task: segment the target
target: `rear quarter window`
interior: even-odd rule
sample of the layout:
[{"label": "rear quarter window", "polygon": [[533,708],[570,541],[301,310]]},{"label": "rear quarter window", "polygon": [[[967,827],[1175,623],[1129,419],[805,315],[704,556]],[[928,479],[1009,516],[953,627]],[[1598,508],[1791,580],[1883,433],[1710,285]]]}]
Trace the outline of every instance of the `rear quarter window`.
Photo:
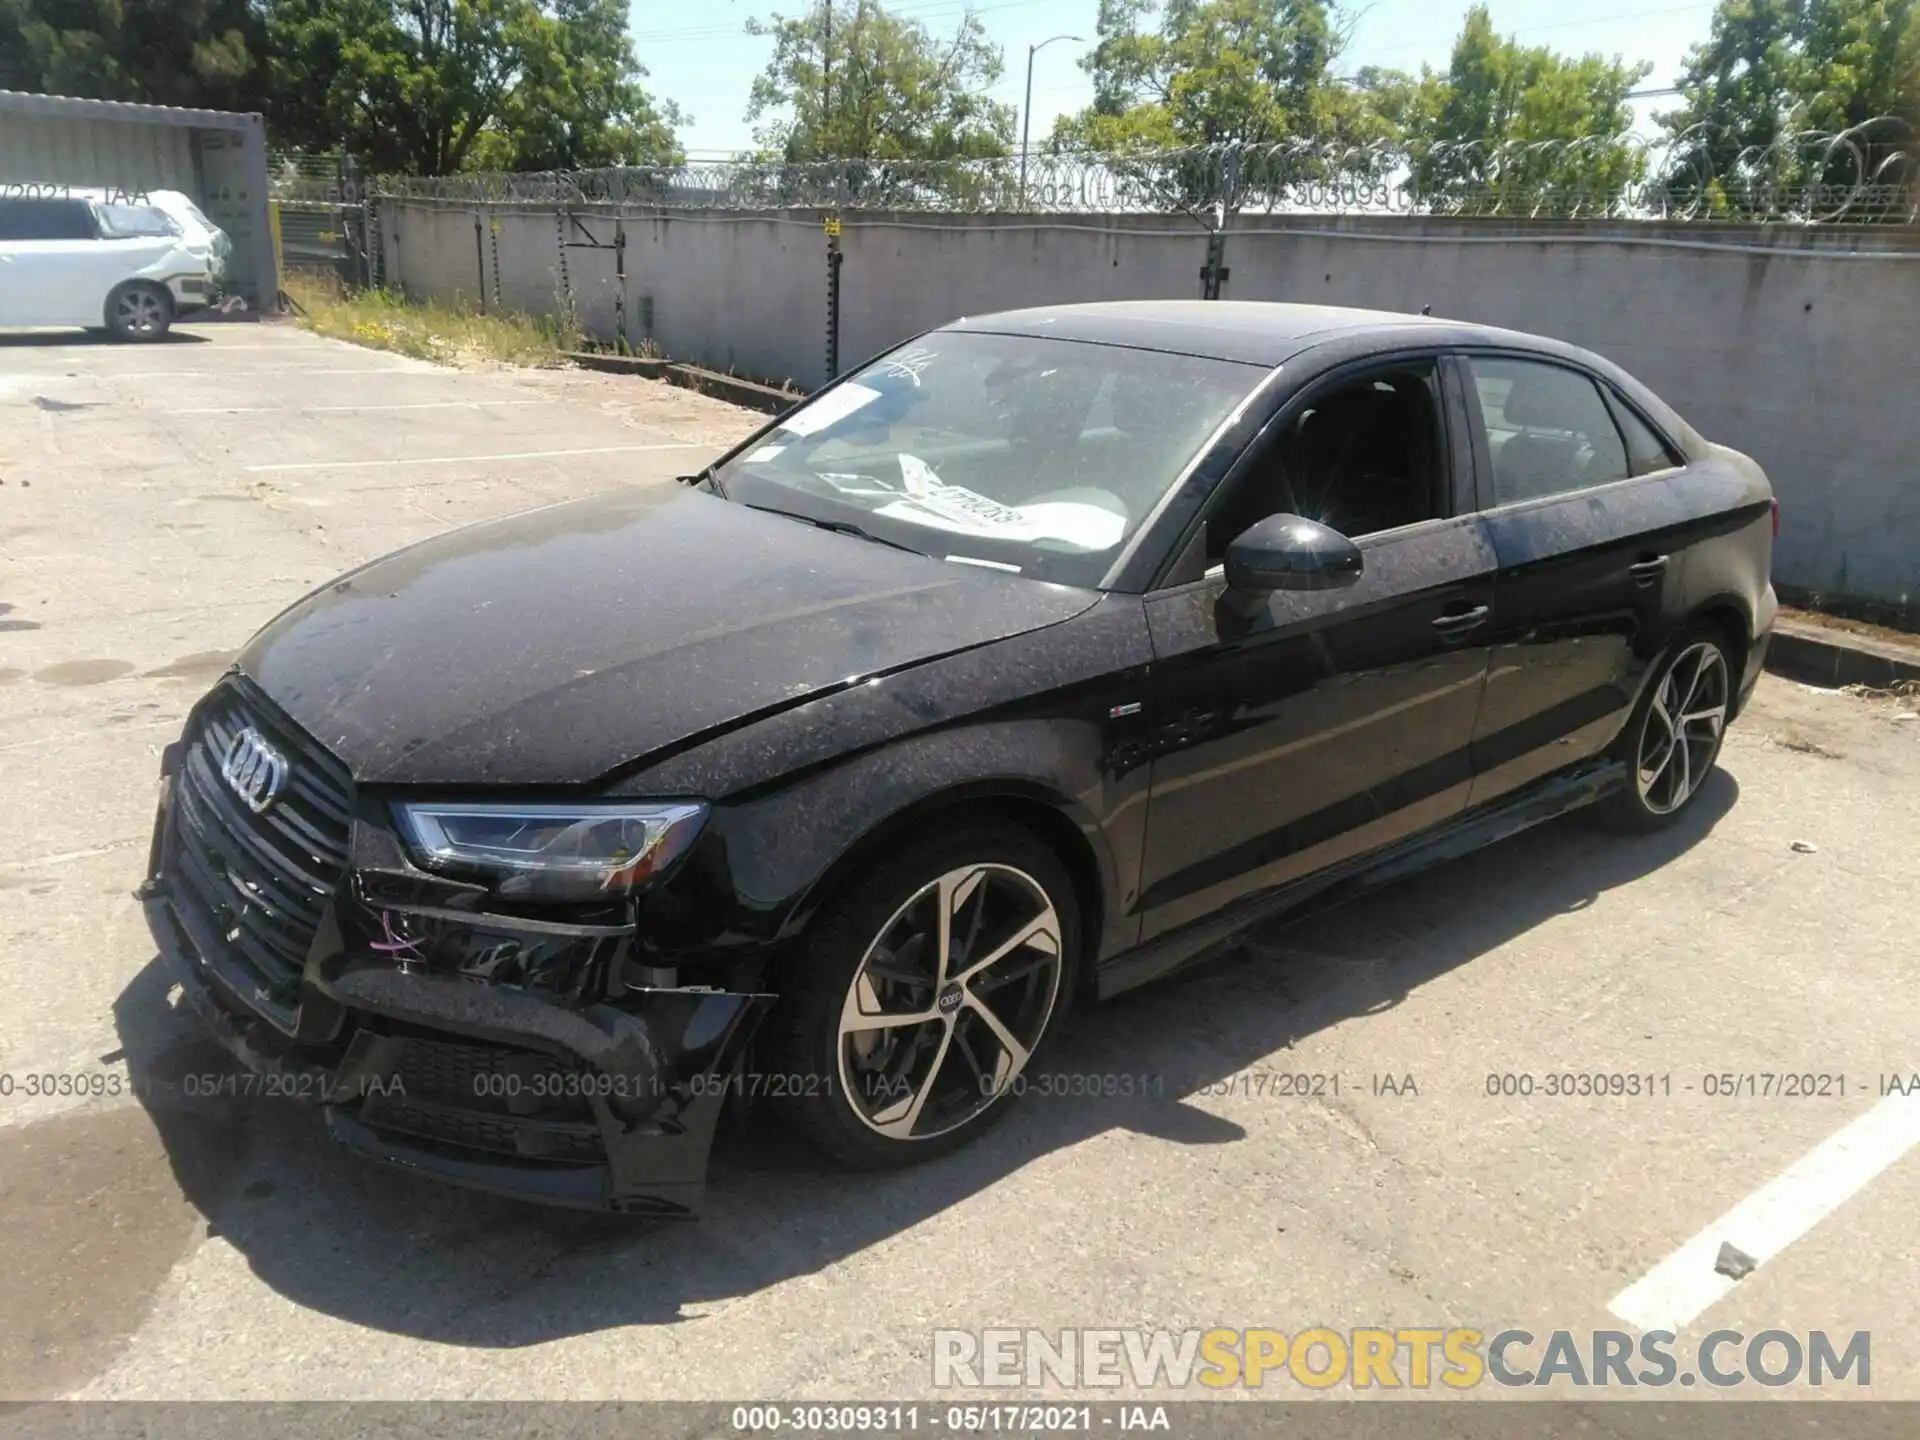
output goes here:
[{"label": "rear quarter window", "polygon": [[1612,405],[1626,448],[1631,475],[1638,476],[1676,467],[1684,463],[1663,438],[1626,403],[1615,397]]}]

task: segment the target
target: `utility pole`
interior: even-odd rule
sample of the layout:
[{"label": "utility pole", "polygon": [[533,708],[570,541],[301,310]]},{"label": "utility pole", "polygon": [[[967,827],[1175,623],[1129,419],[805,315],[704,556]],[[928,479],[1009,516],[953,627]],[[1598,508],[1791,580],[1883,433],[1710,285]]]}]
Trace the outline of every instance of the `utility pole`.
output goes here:
[{"label": "utility pole", "polygon": [[1019,182],[1019,191],[1022,203],[1026,201],[1027,161],[1031,115],[1031,105],[1034,59],[1038,51],[1046,46],[1061,40],[1082,42],[1082,37],[1063,34],[1054,36],[1030,46],[1026,74],[1025,97],[1022,113],[1022,125]]},{"label": "utility pole", "polygon": [[823,0],[823,41],[822,45],[823,99],[822,137],[823,145],[828,139],[828,128],[831,118],[831,68],[832,0]]}]

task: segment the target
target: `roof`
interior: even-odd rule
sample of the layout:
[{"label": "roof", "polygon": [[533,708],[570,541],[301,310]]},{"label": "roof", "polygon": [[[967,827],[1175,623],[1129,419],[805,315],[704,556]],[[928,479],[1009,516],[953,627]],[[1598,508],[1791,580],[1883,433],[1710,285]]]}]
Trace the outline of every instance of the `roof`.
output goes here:
[{"label": "roof", "polygon": [[210,129],[243,130],[259,129],[263,123],[259,114],[151,105],[25,92],[0,89],[0,114],[42,118],[133,122]]},{"label": "roof", "polygon": [[1509,332],[1405,313],[1321,305],[1244,301],[1160,300],[1106,302],[1040,307],[965,318],[948,327],[1115,344],[1271,366],[1334,334],[1376,330],[1401,331],[1429,327],[1459,341],[1470,331],[1501,341],[1532,340]]},{"label": "roof", "polygon": [[945,328],[1103,343],[1275,367],[1310,348],[1342,336],[1376,335],[1383,345],[1487,346],[1527,351],[1571,361],[1606,376],[1693,454],[1704,454],[1708,443],[1691,425],[1642,382],[1605,357],[1554,338],[1451,319],[1356,308],[1275,302],[1165,300],[1092,303],[1033,308],[962,319]]}]

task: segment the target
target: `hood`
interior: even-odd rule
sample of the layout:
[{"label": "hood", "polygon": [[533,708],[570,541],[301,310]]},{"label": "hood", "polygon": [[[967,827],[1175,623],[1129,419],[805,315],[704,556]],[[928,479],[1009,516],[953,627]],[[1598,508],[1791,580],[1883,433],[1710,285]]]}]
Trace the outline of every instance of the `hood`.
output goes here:
[{"label": "hood", "polygon": [[310,594],[262,629],[240,656],[240,669],[364,782],[463,785],[569,785],[587,783],[665,750],[887,672],[1070,618],[1095,601],[1094,593],[931,559],[669,485],[621,490],[470,527],[379,559]]}]

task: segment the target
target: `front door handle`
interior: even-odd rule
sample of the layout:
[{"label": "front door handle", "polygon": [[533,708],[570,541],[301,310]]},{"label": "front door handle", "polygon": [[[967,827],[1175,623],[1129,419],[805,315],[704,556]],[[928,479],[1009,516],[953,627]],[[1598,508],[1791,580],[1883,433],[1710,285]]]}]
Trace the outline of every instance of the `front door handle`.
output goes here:
[{"label": "front door handle", "polygon": [[1628,567],[1628,573],[1637,585],[1649,585],[1662,576],[1668,567],[1669,555],[1648,556]]},{"label": "front door handle", "polygon": [[1445,614],[1431,621],[1432,628],[1448,639],[1461,636],[1477,628],[1486,621],[1489,611],[1487,605],[1478,605],[1464,611]]}]

